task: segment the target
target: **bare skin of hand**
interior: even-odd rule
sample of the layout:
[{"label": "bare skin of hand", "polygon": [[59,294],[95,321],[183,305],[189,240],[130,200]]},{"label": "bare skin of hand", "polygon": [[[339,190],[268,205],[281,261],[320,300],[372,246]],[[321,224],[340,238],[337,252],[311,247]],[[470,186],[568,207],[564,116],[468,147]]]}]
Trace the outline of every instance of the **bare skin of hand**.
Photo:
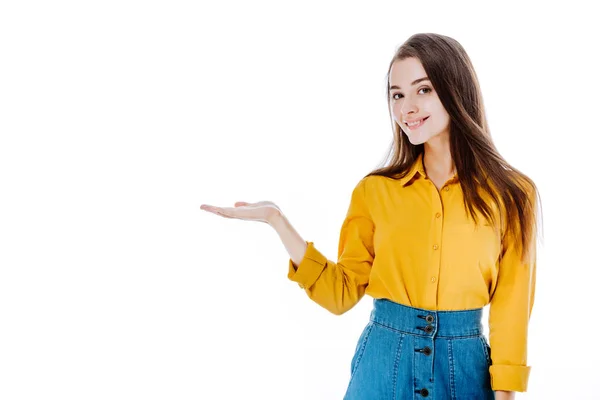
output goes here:
[{"label": "bare skin of hand", "polygon": [[261,201],[256,203],[236,202],[233,207],[219,207],[210,205],[202,204],[200,209],[219,215],[226,218],[233,218],[237,219],[262,222],[265,223],[270,224],[273,219],[282,213],[277,205],[270,201]]}]

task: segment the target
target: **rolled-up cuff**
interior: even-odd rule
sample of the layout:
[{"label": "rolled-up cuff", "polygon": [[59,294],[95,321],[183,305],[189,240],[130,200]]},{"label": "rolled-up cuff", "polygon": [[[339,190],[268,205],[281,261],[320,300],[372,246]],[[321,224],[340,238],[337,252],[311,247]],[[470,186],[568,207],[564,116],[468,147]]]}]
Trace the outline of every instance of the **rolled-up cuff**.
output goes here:
[{"label": "rolled-up cuff", "polygon": [[531,367],[527,366],[511,365],[492,365],[489,369],[491,380],[492,390],[514,391],[523,392],[527,390],[528,383]]},{"label": "rolled-up cuff", "polygon": [[327,263],[327,258],[315,248],[313,242],[307,242],[307,248],[304,256],[299,265],[295,268],[291,259],[289,259],[289,264],[288,279],[298,283],[301,288],[308,289],[315,283],[325,267]]}]

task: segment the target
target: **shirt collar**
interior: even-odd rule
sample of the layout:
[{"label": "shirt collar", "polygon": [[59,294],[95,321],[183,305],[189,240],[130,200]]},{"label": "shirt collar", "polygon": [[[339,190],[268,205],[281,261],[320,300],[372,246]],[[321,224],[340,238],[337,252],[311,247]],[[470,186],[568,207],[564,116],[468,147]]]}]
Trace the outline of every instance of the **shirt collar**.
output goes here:
[{"label": "shirt collar", "polygon": [[422,177],[426,176],[424,167],[423,162],[423,153],[419,153],[419,154],[411,167],[409,171],[400,181],[401,185],[404,186],[410,182],[413,178],[418,172]]}]

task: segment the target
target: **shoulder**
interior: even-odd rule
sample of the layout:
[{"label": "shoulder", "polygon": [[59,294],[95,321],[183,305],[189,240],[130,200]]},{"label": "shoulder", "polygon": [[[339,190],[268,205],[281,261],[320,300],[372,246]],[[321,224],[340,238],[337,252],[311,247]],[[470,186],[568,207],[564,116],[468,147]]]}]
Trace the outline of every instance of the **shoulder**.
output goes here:
[{"label": "shoulder", "polygon": [[389,185],[396,181],[392,179],[384,176],[376,175],[370,175],[362,178],[355,184],[353,191],[353,196],[361,196],[368,201],[372,201],[379,197],[383,193],[389,190]]},{"label": "shoulder", "polygon": [[516,184],[519,188],[525,195],[527,200],[531,205],[535,206],[538,201],[539,194],[537,186],[532,178],[522,173],[520,173],[514,180]]},{"label": "shoulder", "polygon": [[536,198],[538,197],[538,190],[534,180],[527,175],[519,171],[512,170],[507,173],[507,178],[502,181],[498,187],[494,182],[488,181],[491,189],[495,195],[501,199],[506,199],[507,197],[514,200],[515,196],[521,197],[523,193],[527,199],[533,203],[536,202]]},{"label": "shoulder", "polygon": [[358,181],[356,185],[357,189],[359,187],[367,190],[371,189],[372,190],[386,186],[390,184],[398,181],[399,180],[388,177],[380,175],[370,175],[364,177]]}]

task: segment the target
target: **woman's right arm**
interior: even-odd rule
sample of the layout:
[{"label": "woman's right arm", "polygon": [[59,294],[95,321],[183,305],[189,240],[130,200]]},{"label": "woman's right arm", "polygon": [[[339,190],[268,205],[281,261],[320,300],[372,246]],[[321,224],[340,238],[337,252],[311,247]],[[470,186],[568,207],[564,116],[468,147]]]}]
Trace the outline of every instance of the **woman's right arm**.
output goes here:
[{"label": "woman's right arm", "polygon": [[374,235],[374,225],[367,204],[365,190],[365,182],[363,178],[354,189],[348,210],[340,232],[338,248],[337,262],[332,261],[327,258],[310,242],[303,240],[283,214],[276,215],[269,223],[276,230],[290,256],[288,268],[288,278],[297,283],[307,294],[311,299],[334,314],[339,315],[349,310],[360,301],[364,294],[369,282],[370,273],[374,257],[373,239]]},{"label": "woman's right arm", "polygon": [[307,249],[307,244],[294,228],[286,217],[282,213],[278,213],[268,222],[275,230],[279,236],[290,257],[290,258],[295,265],[299,265],[302,260],[303,259]]},{"label": "woman's right arm", "polygon": [[331,312],[338,315],[350,310],[363,296],[368,285],[371,268],[374,258],[374,248],[373,244],[374,226],[367,203],[365,189],[365,178],[354,187],[348,210],[340,232],[337,263],[328,259],[310,242],[305,241],[273,202],[263,201],[255,203],[237,202],[233,208],[201,205],[201,209],[226,217],[267,223],[275,229],[290,256],[288,268],[288,278],[298,284],[312,300]]}]

